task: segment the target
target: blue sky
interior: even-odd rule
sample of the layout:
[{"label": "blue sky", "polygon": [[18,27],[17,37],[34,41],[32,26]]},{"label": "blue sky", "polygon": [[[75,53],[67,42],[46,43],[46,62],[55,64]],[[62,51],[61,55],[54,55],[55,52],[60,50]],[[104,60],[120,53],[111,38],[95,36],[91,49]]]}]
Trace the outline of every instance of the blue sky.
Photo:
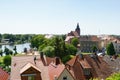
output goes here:
[{"label": "blue sky", "polygon": [[65,34],[75,29],[78,22],[80,26],[82,35],[90,35],[109,34],[113,34],[120,35],[120,0],[0,0],[0,33],[6,33],[21,34],[19,33],[26,34],[48,34]]}]

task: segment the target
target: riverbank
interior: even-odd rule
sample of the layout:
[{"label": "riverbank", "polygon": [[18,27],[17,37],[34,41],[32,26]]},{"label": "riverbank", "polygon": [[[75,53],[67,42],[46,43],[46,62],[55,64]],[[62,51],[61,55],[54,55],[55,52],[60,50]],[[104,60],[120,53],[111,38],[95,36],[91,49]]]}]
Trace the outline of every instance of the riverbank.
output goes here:
[{"label": "riverbank", "polygon": [[24,50],[24,48],[27,48],[29,51],[30,47],[30,43],[25,43],[23,44],[19,44],[15,45],[17,44],[14,45],[6,44],[1,45],[0,49],[3,51],[4,51],[5,47],[6,47],[14,52],[14,50],[13,50],[16,45],[17,52],[20,53],[22,53]]},{"label": "riverbank", "polygon": [[10,43],[0,43],[0,45],[10,45]]}]

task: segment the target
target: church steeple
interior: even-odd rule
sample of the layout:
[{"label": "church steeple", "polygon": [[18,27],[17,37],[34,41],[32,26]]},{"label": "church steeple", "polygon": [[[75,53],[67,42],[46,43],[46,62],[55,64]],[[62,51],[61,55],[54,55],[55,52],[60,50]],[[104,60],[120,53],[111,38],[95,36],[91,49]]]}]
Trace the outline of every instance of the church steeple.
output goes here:
[{"label": "church steeple", "polygon": [[79,35],[80,37],[80,30],[79,23],[77,23],[77,26],[75,30]]}]

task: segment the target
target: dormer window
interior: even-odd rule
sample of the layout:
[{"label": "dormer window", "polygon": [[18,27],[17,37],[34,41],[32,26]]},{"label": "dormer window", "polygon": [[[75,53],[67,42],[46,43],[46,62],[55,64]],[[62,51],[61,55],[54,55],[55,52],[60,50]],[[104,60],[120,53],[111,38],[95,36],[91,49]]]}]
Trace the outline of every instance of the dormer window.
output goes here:
[{"label": "dormer window", "polygon": [[67,80],[67,76],[65,76],[64,75],[63,80]]},{"label": "dormer window", "polygon": [[28,63],[23,67],[22,67],[20,71],[21,79],[22,80],[37,80],[35,79],[40,80],[41,80],[41,73],[39,69],[37,67],[30,63]]},{"label": "dormer window", "polygon": [[86,75],[86,76],[90,75],[90,69],[84,69],[84,75]]}]

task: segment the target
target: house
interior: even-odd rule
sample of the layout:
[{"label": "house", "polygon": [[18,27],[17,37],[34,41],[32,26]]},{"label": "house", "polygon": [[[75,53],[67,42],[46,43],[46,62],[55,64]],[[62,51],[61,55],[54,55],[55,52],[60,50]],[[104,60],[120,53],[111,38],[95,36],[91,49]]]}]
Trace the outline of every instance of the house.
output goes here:
[{"label": "house", "polygon": [[58,57],[53,58],[47,57],[42,53],[39,55],[34,55],[16,56],[12,57],[11,72],[10,76],[10,80],[53,80],[61,74],[65,67],[63,63],[62,65],[62,63]]},{"label": "house", "polygon": [[100,44],[102,48],[105,48],[109,43],[114,41],[116,38],[112,36],[108,35],[99,35],[98,37],[100,40],[101,44]]},{"label": "house", "polygon": [[58,80],[58,78],[64,69],[65,68],[64,64],[59,65],[54,63],[55,62],[51,63],[48,67],[49,75],[49,80]]},{"label": "house", "polygon": [[100,41],[101,44],[100,44],[102,48],[106,48],[108,44],[112,42],[114,46],[115,51],[117,54],[120,53],[120,41],[117,37],[106,35],[101,35],[100,37],[99,35]]},{"label": "house", "polygon": [[104,79],[110,75],[111,73],[112,75],[112,72],[109,66],[102,58],[103,57],[100,57],[95,54],[89,55],[85,55],[79,54],[77,55],[72,59],[66,63],[66,67],[70,73],[71,75],[72,73],[72,77],[73,76],[75,80],[88,80],[93,78],[97,78]]},{"label": "house", "polygon": [[93,35],[89,36],[91,35],[86,35],[84,36],[80,36],[80,46],[81,52],[92,52],[92,47],[95,46],[99,49],[102,48],[100,46],[100,42],[98,41],[100,41],[98,37],[96,36],[91,36]]},{"label": "house", "polygon": [[8,73],[1,68],[0,69],[0,80],[8,80],[9,78],[9,73]]},{"label": "house", "polygon": [[58,80],[76,80],[73,76],[66,67],[65,69],[64,67],[64,69],[57,79]]},{"label": "house", "polygon": [[111,42],[113,43],[116,54],[119,54],[120,52],[120,41],[117,39],[115,39]]}]

